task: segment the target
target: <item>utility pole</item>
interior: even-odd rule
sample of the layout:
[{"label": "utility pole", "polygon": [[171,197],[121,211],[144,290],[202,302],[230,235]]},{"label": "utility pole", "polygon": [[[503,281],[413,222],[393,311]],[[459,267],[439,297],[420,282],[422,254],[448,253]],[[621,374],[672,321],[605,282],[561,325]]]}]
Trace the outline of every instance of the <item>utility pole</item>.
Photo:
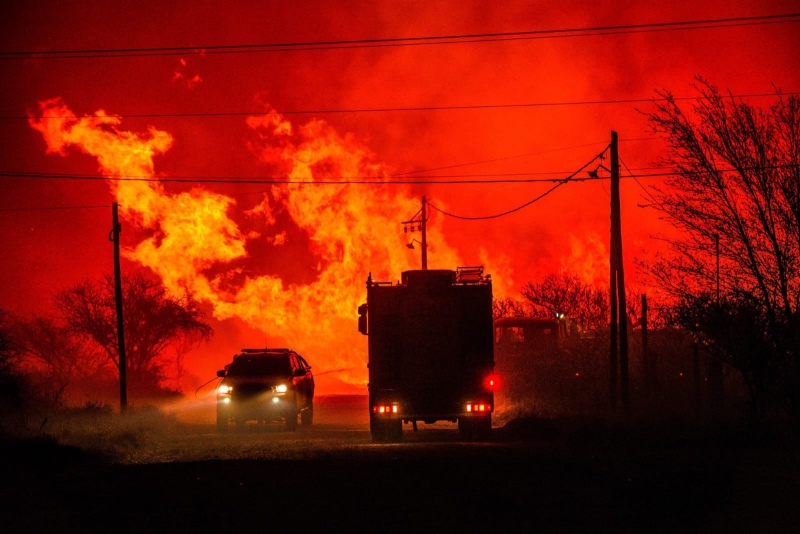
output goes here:
[{"label": "utility pole", "polygon": [[422,249],[421,253],[422,259],[422,270],[427,270],[427,241],[426,237],[427,229],[426,231],[427,215],[427,200],[425,195],[423,195],[422,198],[421,217],[422,221],[421,228],[421,245]]},{"label": "utility pole", "polygon": [[610,375],[611,403],[616,408],[617,354],[618,349],[620,392],[623,410],[627,413],[629,409],[629,377],[627,312],[623,264],[620,197],[620,175],[617,132],[611,131],[610,155],[611,189],[611,249],[610,253],[611,279],[610,295],[611,313]]},{"label": "utility pole", "polygon": [[719,234],[714,234],[715,246],[716,268],[716,303],[719,307],[720,299],[720,253]]},{"label": "utility pole", "polygon": [[692,357],[693,367],[693,387],[695,402],[695,406],[698,411],[700,410],[702,403],[702,384],[700,360],[699,349],[699,344],[696,340],[692,345],[693,352]]},{"label": "utility pole", "polygon": [[644,292],[641,296],[641,319],[640,323],[641,327],[642,360],[644,371],[644,376],[646,395],[652,398],[654,386],[653,374],[654,376],[653,363],[650,358],[649,349],[648,311],[647,296]]},{"label": "utility pole", "polygon": [[[724,370],[722,360],[716,355],[711,355],[708,361],[707,367],[711,405],[714,414],[716,414],[724,407]],[[716,305],[719,313],[720,308],[720,245],[719,234],[714,233],[716,265]]]},{"label": "utility pole", "polygon": [[617,404],[618,360],[618,317],[616,263],[616,225],[619,223],[615,217],[614,204],[614,190],[612,186],[611,201],[611,220],[610,259],[610,287],[609,285],[610,322],[609,383],[609,391],[610,405],[612,410],[616,410]]},{"label": "utility pole", "polygon": [[[405,231],[407,232],[409,227],[413,233],[418,225],[421,232],[421,241],[417,241],[422,246],[421,256],[422,270],[427,270],[427,230],[428,206],[426,196],[422,196],[422,205],[420,210],[409,220],[402,222]],[[413,240],[410,244],[406,245],[410,248],[414,248],[412,243],[417,240]],[[419,214],[419,219],[416,218]]]},{"label": "utility pole", "polygon": [[120,260],[120,239],[121,227],[118,216],[118,202],[112,203],[112,229],[109,235],[109,240],[113,242],[114,248],[114,267],[115,289],[115,297],[117,321],[118,355],[120,383],[120,409],[121,413],[125,413],[127,409],[127,397],[126,358],[124,338],[123,305]]}]

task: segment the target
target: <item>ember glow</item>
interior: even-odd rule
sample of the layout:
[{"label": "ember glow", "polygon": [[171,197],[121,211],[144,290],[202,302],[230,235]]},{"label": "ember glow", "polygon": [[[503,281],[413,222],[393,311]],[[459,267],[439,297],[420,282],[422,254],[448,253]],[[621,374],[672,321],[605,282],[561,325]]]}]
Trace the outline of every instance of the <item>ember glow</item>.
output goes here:
[{"label": "ember glow", "polygon": [[[517,296],[525,283],[565,270],[592,284],[608,283],[609,202],[607,181],[574,181],[510,216],[468,220],[505,212],[541,194],[581,166],[603,150],[613,129],[619,133],[624,177],[621,193],[626,282],[638,286],[634,263],[660,248],[652,236],[669,230],[650,208],[646,189],[661,182],[650,174],[664,147],[648,130],[642,114],[655,90],[667,89],[679,97],[696,96],[691,86],[697,74],[737,95],[800,91],[797,23],[717,25],[678,31],[587,32],[543,38],[471,39],[436,44],[415,42],[376,46],[375,40],[401,37],[479,35],[756,16],[797,12],[795,1],[631,2],[623,8],[592,2],[373,2],[226,3],[221,8],[148,0],[108,2],[87,11],[67,2],[32,0],[4,9],[9,28],[0,37],[0,69],[5,88],[0,99],[1,255],[0,307],[20,316],[52,314],[51,298],[55,291],[111,272],[110,203],[120,203],[124,269],[147,268],[158,275],[172,294],[192,293],[213,318],[216,339],[187,355],[186,392],[207,380],[241,347],[290,346],[311,361],[323,391],[347,383],[364,392],[366,340],[356,332],[357,306],[364,301],[366,278],[396,282],[403,270],[420,267],[419,233],[404,233],[402,223],[416,215],[424,194],[436,207],[467,219],[430,212],[427,261],[432,269],[481,264],[492,277],[496,296]],[[290,43],[331,43],[362,40],[364,46],[284,46]],[[769,107],[770,97],[753,97]]]}]

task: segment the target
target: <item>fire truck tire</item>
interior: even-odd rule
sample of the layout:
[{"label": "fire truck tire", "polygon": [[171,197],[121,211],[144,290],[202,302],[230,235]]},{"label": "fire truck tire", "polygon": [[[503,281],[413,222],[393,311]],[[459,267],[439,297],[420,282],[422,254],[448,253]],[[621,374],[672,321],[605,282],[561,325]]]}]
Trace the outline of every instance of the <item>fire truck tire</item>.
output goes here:
[{"label": "fire truck tire", "polygon": [[481,417],[475,421],[475,439],[479,441],[489,441],[491,438],[492,428],[492,424],[491,413],[485,417]]},{"label": "fire truck tire", "polygon": [[471,418],[458,418],[458,428],[461,439],[466,441],[472,439],[473,422]]},{"label": "fire truck tire", "polygon": [[402,421],[398,419],[396,420],[385,420],[374,417],[370,417],[370,429],[373,443],[396,443],[402,441]]},{"label": "fire truck tire", "polygon": [[380,420],[373,416],[370,416],[370,430],[373,443],[383,443],[386,439],[384,433],[384,428]]},{"label": "fire truck tire", "polygon": [[402,421],[398,419],[386,421],[386,427],[387,441],[391,443],[396,443],[402,441]]},{"label": "fire truck tire", "polygon": [[309,401],[308,408],[301,413],[301,425],[304,427],[310,427],[313,423],[313,401]]},{"label": "fire truck tire", "polygon": [[491,415],[486,416],[458,418],[458,427],[462,440],[471,441],[488,441],[491,437]]}]

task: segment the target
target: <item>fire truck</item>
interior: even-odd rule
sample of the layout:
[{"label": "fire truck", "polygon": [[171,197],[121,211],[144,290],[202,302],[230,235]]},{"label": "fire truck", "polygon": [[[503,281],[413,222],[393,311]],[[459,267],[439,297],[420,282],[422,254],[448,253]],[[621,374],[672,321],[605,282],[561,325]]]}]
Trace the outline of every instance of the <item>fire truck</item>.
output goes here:
[{"label": "fire truck", "polygon": [[494,403],[494,361],[491,275],[483,274],[483,267],[458,267],[457,270],[411,270],[403,272],[398,283],[372,281],[371,273],[367,280],[367,302],[359,307],[359,331],[368,336],[368,359],[370,426],[373,442],[397,442],[402,440],[403,424],[411,424],[415,432],[419,421],[430,424],[440,421],[456,422],[463,439],[485,440],[490,438]]}]

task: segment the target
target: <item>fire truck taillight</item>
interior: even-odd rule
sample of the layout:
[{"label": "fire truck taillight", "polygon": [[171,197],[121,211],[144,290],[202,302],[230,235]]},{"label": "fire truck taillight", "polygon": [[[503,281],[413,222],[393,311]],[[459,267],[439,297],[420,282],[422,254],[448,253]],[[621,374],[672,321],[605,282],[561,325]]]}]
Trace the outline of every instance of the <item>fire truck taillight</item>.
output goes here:
[{"label": "fire truck taillight", "polygon": [[395,414],[399,412],[398,405],[394,404],[390,405],[374,405],[372,408],[373,413],[380,414]]},{"label": "fire truck taillight", "polygon": [[487,403],[483,403],[477,402],[479,403],[467,403],[466,408],[466,412],[473,412],[482,413],[491,412],[491,405]]}]

